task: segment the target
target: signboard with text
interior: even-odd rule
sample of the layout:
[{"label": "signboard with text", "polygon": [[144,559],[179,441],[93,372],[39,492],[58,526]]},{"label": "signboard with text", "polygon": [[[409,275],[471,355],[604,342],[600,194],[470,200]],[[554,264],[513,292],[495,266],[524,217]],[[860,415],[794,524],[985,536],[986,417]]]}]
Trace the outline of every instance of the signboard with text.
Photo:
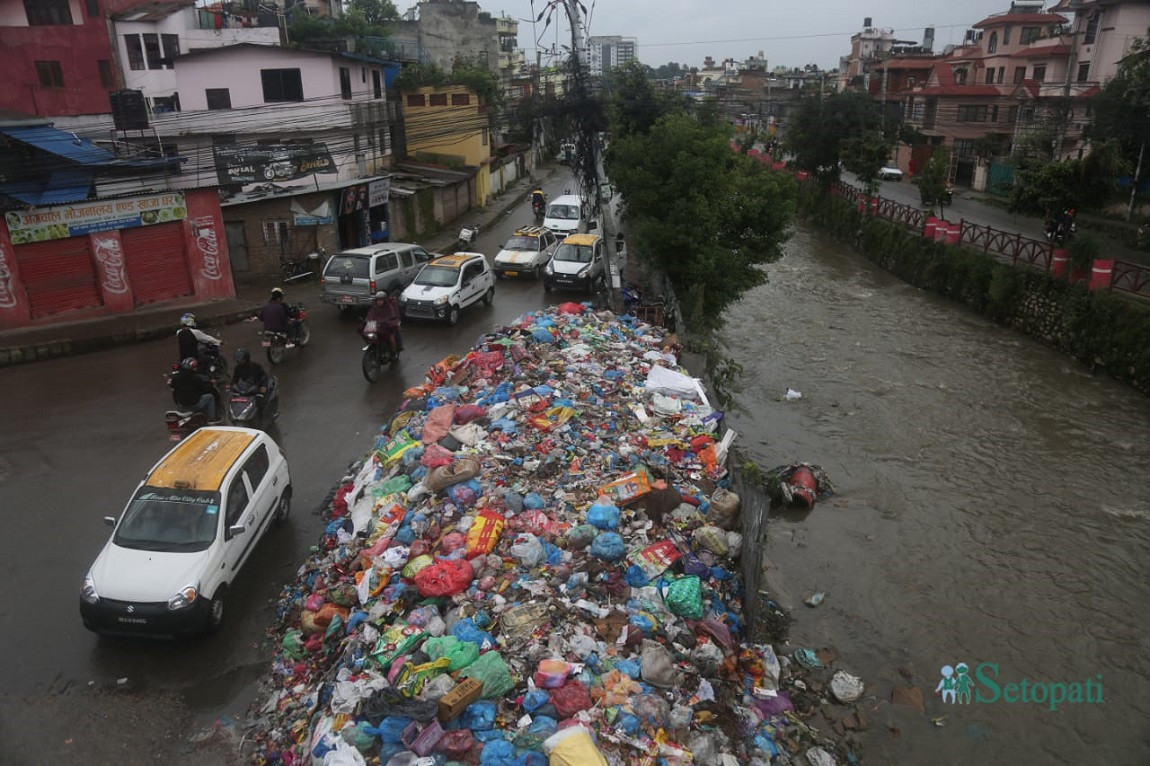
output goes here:
[{"label": "signboard with text", "polygon": [[336,173],[337,169],[325,143],[315,143],[302,145],[217,146],[213,148],[220,185],[249,184],[296,179],[315,173]]},{"label": "signboard with text", "polygon": [[60,239],[125,228],[130,228],[182,220],[188,218],[184,193],[173,192],[142,197],[106,200],[19,211],[5,212],[5,218],[13,245]]}]

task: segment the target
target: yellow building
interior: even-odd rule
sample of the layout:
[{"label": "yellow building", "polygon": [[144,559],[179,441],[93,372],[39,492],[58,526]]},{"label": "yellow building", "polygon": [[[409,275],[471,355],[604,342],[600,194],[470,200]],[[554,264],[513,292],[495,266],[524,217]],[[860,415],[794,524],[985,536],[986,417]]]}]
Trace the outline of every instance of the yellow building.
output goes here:
[{"label": "yellow building", "polygon": [[403,93],[404,121],[408,157],[415,161],[435,163],[454,168],[476,168],[474,205],[485,206],[491,194],[490,164],[492,160],[488,122],[488,108],[474,92],[462,85],[424,87]]}]

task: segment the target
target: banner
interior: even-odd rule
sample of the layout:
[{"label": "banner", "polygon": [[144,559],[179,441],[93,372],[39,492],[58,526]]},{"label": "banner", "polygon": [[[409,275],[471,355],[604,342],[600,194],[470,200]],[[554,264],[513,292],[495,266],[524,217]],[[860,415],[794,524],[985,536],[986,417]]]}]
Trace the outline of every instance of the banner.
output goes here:
[{"label": "banner", "polygon": [[346,187],[341,194],[340,215],[347,215],[366,210],[368,206],[368,187],[365,183]]},{"label": "banner", "polygon": [[219,146],[213,148],[218,177],[221,185],[245,184],[296,179],[315,173],[335,173],[337,170],[325,143],[301,145]]},{"label": "banner", "polygon": [[387,203],[389,193],[390,177],[372,181],[369,185],[369,207],[374,208]]},{"label": "banner", "polygon": [[107,200],[26,210],[5,212],[5,218],[13,245],[60,239],[125,228],[130,228],[182,220],[188,217],[184,193],[173,192],[145,197]]}]

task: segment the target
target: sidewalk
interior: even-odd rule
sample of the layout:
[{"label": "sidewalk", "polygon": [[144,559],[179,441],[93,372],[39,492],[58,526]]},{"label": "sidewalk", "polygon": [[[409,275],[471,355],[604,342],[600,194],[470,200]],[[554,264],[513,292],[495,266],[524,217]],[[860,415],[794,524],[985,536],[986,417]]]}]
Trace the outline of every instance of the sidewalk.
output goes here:
[{"label": "sidewalk", "polygon": [[[198,326],[203,329],[239,322],[254,316],[267,298],[271,285],[238,285],[236,298],[204,303],[186,299],[139,309],[131,313],[0,331],[0,367],[107,349],[129,343],[144,341],[174,335],[180,315],[189,311],[195,314]],[[484,229],[528,195],[535,181],[545,181],[554,173],[554,166],[547,165],[536,169],[535,177],[525,176],[507,188],[485,208],[469,210],[434,235],[416,238],[416,242],[433,252],[447,253],[453,250],[460,223],[478,221]],[[289,300],[292,291],[288,285]]]}]

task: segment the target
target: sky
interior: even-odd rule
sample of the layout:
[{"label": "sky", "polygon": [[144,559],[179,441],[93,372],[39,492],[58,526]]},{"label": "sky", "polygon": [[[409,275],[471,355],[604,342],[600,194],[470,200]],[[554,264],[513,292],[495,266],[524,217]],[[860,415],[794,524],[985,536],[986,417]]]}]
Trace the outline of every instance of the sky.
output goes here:
[{"label": "sky", "polygon": [[[921,42],[924,27],[935,26],[935,51],[950,43],[961,43],[964,31],[983,18],[1009,9],[1010,0],[801,0],[792,3],[776,0],[582,0],[590,14],[590,35],[618,35],[637,38],[639,60],[652,67],[672,62],[700,67],[705,57],[744,59],[763,51],[769,66],[801,67],[812,63],[826,69],[837,67],[840,56],[849,53],[851,35],[861,31],[865,17],[871,17],[874,26],[893,29],[898,39]],[[545,31],[542,22],[533,27],[531,20],[545,8],[548,0],[478,0],[482,11],[520,19],[518,42],[533,61],[536,47],[549,50],[556,44],[570,44],[570,29],[562,12]],[[397,0],[394,5],[403,12],[406,2]],[[556,35],[556,20],[561,22],[560,33]]]}]

